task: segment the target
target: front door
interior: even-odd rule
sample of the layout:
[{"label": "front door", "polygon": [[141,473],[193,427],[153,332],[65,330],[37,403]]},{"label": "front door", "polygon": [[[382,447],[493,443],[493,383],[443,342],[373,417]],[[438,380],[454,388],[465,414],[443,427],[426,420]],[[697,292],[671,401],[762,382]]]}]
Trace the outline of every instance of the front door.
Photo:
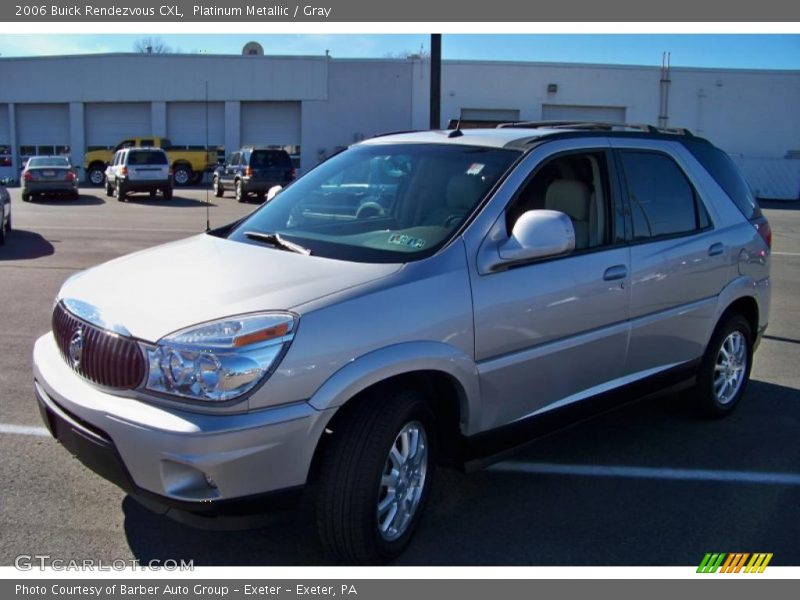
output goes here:
[{"label": "front door", "polygon": [[513,196],[496,224],[481,249],[497,242],[498,223],[506,239],[517,218],[526,211],[546,209],[567,213],[576,232],[576,249],[567,256],[535,261],[504,270],[480,273],[480,266],[471,272],[475,321],[475,353],[481,381],[482,415],[479,430],[487,430],[578,401],[602,390],[624,374],[629,330],[629,249],[624,242],[624,222],[612,157],[606,139],[585,140],[589,149],[558,151],[559,143],[553,143],[553,152],[530,165],[531,173]]}]

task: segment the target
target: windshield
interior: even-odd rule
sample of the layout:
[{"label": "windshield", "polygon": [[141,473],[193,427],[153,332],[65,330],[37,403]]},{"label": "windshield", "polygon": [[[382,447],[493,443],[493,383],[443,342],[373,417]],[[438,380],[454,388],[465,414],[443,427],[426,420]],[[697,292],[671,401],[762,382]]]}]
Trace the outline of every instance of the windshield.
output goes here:
[{"label": "windshield", "polygon": [[65,157],[33,157],[28,160],[27,165],[28,168],[33,167],[70,167],[69,160]]},{"label": "windshield", "polygon": [[312,255],[362,262],[406,262],[429,256],[442,246],[519,155],[516,150],[437,144],[370,144],[351,148],[333,157],[297,181],[237,226],[228,238],[248,243],[259,243],[250,233],[277,234],[310,250]]}]

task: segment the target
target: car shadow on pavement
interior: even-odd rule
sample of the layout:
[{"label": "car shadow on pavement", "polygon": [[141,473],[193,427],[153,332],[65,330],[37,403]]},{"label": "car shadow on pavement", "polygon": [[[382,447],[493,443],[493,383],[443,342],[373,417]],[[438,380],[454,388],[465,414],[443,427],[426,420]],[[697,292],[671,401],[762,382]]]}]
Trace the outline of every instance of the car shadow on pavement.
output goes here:
[{"label": "car shadow on pavement", "polygon": [[147,195],[133,195],[127,197],[127,203],[161,207],[204,207],[207,205],[210,207],[216,207],[217,205],[209,199],[208,203],[204,200],[200,200],[178,196],[173,196],[171,200],[166,200],[159,196],[151,198]]},{"label": "car shadow on pavement", "polygon": [[7,234],[5,244],[0,247],[0,261],[25,260],[36,259],[54,254],[55,250],[53,245],[40,234],[32,231],[14,229]]},{"label": "car shadow on pavement", "polygon": [[106,203],[104,199],[98,196],[86,194],[82,194],[76,199],[67,197],[53,196],[40,196],[30,200],[30,203],[35,204],[48,205],[71,206],[83,206],[102,205]]},{"label": "car shadow on pavement", "polygon": [[[396,565],[621,565],[696,566],[708,551],[761,551],[774,553],[773,565],[800,563],[799,529],[792,517],[800,500],[800,485],[715,480],[709,473],[772,472],[800,474],[800,452],[794,442],[796,427],[785,427],[786,422],[800,424],[800,390],[754,380],[737,412],[726,420],[699,419],[689,397],[673,395],[639,401],[532,443],[502,463],[467,476],[451,470],[438,470],[432,497],[415,537]],[[236,531],[207,531],[189,527],[148,511],[131,498],[124,499],[125,529],[129,546],[138,560],[194,559],[196,565],[331,565],[318,543],[308,496],[298,509],[272,515],[260,528]],[[536,471],[540,464],[589,467],[590,473]],[[534,466],[530,472],[507,467],[516,464]],[[608,473],[608,466],[622,467],[623,474]]]}]

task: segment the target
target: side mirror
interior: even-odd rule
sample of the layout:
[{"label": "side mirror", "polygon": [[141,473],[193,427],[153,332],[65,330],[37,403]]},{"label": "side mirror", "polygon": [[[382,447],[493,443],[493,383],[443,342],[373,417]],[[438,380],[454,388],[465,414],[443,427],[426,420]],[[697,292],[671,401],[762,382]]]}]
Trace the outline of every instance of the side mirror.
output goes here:
[{"label": "side mirror", "polygon": [[516,262],[562,255],[573,251],[575,247],[575,233],[571,219],[564,213],[552,210],[532,210],[524,213],[517,219],[509,239],[500,245],[499,250],[500,259],[506,262]]},{"label": "side mirror", "polygon": [[266,202],[270,201],[280,193],[283,189],[283,187],[279,185],[277,185],[272,187],[268,190],[266,198]]}]

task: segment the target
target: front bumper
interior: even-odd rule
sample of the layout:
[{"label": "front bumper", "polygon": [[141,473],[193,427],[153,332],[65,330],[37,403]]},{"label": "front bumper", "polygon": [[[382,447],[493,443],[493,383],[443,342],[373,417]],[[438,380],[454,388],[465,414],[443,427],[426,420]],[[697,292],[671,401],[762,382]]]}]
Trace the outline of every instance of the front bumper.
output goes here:
[{"label": "front bumper", "polygon": [[299,489],[305,484],[315,448],[333,411],[317,411],[305,402],[244,414],[208,415],[156,406],[134,398],[117,396],[92,386],[73,372],[60,356],[51,333],[38,340],[34,348],[35,391],[43,419],[54,437],[88,467],[132,495],[145,499],[146,503],[206,514],[237,514],[242,507],[259,503],[262,496]]}]

